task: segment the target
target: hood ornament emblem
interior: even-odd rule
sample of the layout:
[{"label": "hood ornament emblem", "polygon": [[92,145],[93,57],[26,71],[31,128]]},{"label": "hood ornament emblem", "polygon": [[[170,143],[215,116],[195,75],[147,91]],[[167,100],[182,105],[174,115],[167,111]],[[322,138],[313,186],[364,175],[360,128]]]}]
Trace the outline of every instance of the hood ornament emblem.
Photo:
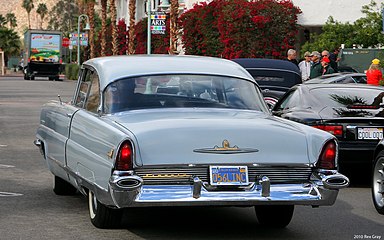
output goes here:
[{"label": "hood ornament emblem", "polygon": [[258,149],[246,148],[239,148],[239,147],[235,145],[236,146],[231,147],[229,142],[228,140],[224,140],[221,147],[217,146],[217,145],[212,148],[209,148],[195,149],[192,151],[199,153],[205,153],[224,154],[228,154],[247,153],[257,152],[259,151]]}]

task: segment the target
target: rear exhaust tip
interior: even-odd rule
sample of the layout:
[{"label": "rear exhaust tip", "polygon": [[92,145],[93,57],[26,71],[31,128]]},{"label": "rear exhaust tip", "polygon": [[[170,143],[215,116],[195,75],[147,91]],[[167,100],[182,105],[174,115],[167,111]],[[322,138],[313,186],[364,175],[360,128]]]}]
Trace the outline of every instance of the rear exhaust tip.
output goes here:
[{"label": "rear exhaust tip", "polygon": [[117,181],[116,185],[122,188],[135,188],[140,187],[142,183],[141,182],[141,181],[135,178],[124,178],[126,179],[122,179],[118,181]]},{"label": "rear exhaust tip", "polygon": [[341,174],[337,174],[335,175],[323,176],[322,181],[325,187],[331,189],[339,189],[348,187],[350,182],[348,178],[345,176]]}]

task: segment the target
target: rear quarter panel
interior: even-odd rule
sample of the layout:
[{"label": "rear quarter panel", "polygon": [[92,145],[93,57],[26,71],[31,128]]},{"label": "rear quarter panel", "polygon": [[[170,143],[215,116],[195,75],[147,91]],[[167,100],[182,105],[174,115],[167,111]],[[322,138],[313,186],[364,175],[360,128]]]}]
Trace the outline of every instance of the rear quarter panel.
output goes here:
[{"label": "rear quarter panel", "polygon": [[[66,153],[68,168],[91,184],[94,184],[106,190],[108,189],[108,181],[111,175],[118,147],[124,139],[128,138],[129,133],[125,132],[106,117],[99,117],[98,115],[87,112],[83,110],[79,110],[73,117],[71,127],[70,137],[67,144]],[[112,153],[109,157],[108,155]]]}]

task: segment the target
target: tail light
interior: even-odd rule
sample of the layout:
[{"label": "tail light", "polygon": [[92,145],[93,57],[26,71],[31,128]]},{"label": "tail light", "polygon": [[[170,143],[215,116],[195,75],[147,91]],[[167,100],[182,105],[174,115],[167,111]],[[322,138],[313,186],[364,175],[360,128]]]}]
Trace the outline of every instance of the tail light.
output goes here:
[{"label": "tail light", "polygon": [[336,164],[337,148],[336,143],[333,141],[328,141],[324,146],[321,153],[317,163],[316,164],[317,167],[323,169],[330,169],[328,170],[336,169]]},{"label": "tail light", "polygon": [[118,152],[115,165],[115,170],[125,171],[130,170],[132,170],[133,166],[133,154],[132,147],[130,142],[124,142],[121,146]]},{"label": "tail light", "polygon": [[343,135],[343,126],[341,125],[314,125],[313,127],[326,131],[332,134],[337,137],[342,137]]}]

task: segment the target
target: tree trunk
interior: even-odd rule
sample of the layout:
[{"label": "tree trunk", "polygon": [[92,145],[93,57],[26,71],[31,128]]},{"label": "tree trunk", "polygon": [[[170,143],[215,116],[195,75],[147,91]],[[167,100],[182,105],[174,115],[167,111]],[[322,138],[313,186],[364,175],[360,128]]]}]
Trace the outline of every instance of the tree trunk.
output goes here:
[{"label": "tree trunk", "polygon": [[29,28],[27,29],[31,29],[30,18],[30,12],[27,12],[28,18],[28,24]]},{"label": "tree trunk", "polygon": [[107,10],[107,0],[101,0],[102,14],[101,14],[102,19],[101,38],[101,51],[100,55],[103,56],[107,55],[106,54],[106,28]]},{"label": "tree trunk", "polygon": [[128,43],[127,54],[130,55],[134,54],[135,50],[134,42],[135,32],[135,28],[134,30],[135,24],[136,5],[136,0],[129,0],[129,15],[130,17],[129,22],[129,26]]},{"label": "tree trunk", "polygon": [[89,38],[88,38],[90,50],[90,58],[94,58],[96,57],[95,50],[94,42],[95,28],[94,18],[95,16],[94,9],[94,5],[95,5],[94,1],[89,1],[87,5],[87,10],[89,18],[90,27],[89,34]]},{"label": "tree trunk", "polygon": [[110,11],[111,15],[112,33],[112,54],[114,55],[118,55],[118,41],[117,30],[116,17],[117,19],[116,13],[116,9],[115,0],[110,0]]},{"label": "tree trunk", "polygon": [[169,53],[172,54],[177,54],[177,49],[178,31],[177,20],[179,13],[179,5],[178,0],[171,0],[170,3],[170,44]]}]

